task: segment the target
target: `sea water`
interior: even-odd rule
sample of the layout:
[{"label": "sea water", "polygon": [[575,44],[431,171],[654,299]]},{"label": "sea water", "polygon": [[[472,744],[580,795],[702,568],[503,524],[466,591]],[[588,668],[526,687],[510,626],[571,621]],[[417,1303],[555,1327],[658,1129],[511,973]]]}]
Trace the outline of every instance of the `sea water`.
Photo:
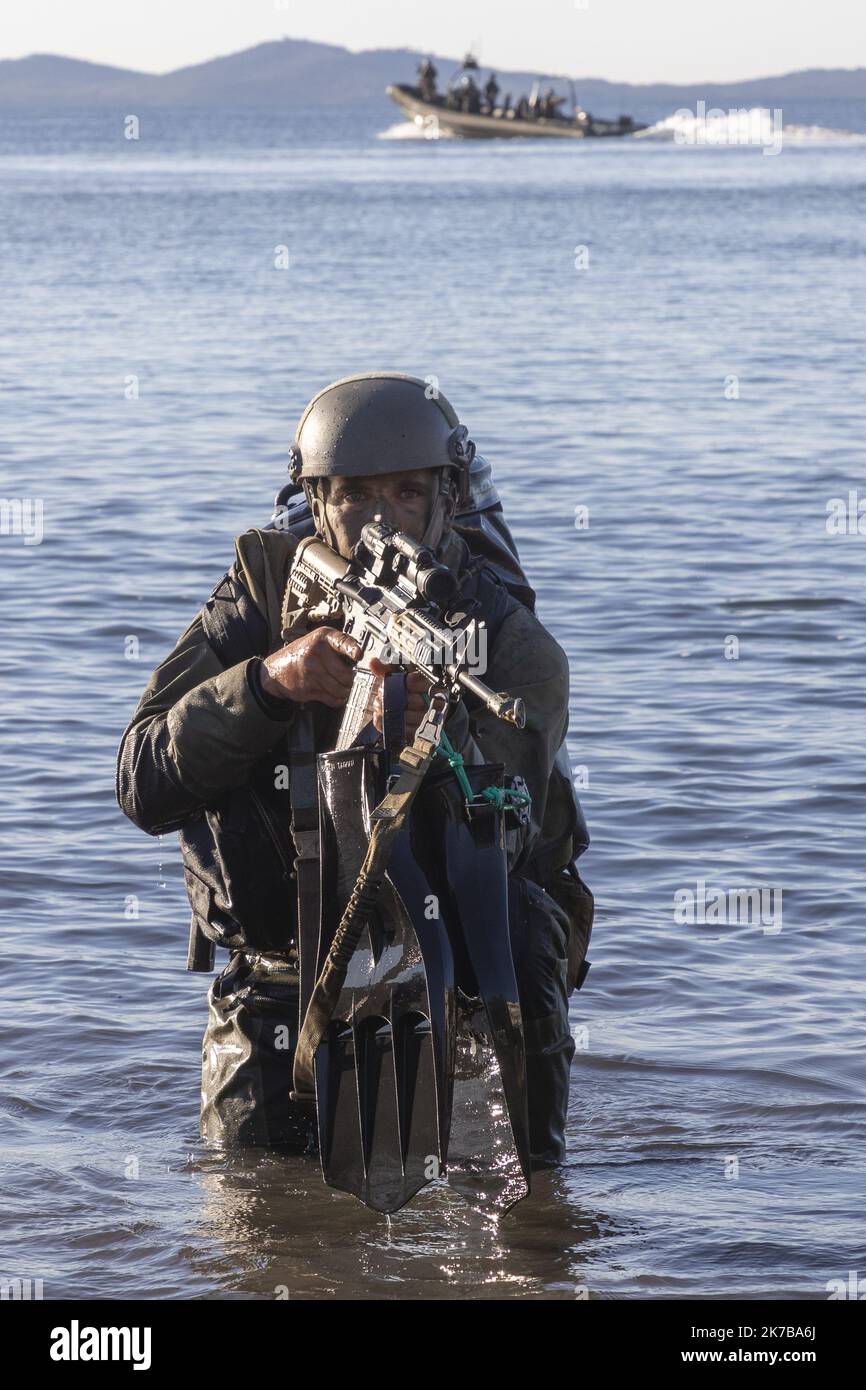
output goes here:
[{"label": "sea water", "polygon": [[[6,1209],[0,1277],[33,1281],[49,1297],[823,1298],[853,1270],[866,1277],[863,876],[866,482],[863,454],[865,104],[813,104],[783,113],[790,135],[772,158],[726,113],[701,143],[687,113],[641,112],[654,129],[635,141],[486,143],[396,138],[392,111],[4,113],[0,130],[3,358],[2,457],[4,617],[0,637],[3,745],[2,1156]],[[544,621],[571,661],[569,759],[593,839],[580,867],[598,903],[587,983],[570,1001],[575,1040],[567,1166],[534,1178],[532,1195],[498,1224],[481,1222],[444,1186],[433,1187],[389,1221],[324,1186],[315,1162],[267,1153],[233,1159],[203,1150],[197,1126],[207,976],[184,973],[188,913],[176,836],[148,839],[115,806],[115,749],[143,687],[232,561],[234,536],[268,519],[298,415],[313,391],[347,372],[404,370],[439,384],[489,459]]]}]

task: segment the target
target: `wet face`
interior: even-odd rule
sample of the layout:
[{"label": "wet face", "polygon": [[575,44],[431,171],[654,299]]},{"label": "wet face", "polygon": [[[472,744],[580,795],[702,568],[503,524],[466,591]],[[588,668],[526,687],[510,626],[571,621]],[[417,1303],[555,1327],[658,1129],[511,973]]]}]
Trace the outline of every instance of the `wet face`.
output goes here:
[{"label": "wet face", "polygon": [[[403,473],[365,476],[356,478],[336,477],[319,483],[311,505],[317,531],[327,539],[328,533],[322,522],[325,517],[335,537],[336,547],[344,558],[349,558],[365,524],[378,519],[403,531],[416,540],[422,540],[438,495],[439,469],[422,469]],[[428,542],[433,549],[438,545],[454,511],[454,493],[436,504],[436,524]]]}]

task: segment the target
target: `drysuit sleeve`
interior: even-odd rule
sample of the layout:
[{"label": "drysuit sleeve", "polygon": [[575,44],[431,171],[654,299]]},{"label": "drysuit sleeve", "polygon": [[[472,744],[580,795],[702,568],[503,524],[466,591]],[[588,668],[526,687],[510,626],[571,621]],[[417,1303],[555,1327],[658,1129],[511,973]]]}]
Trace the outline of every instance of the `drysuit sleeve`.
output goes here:
[{"label": "drysuit sleeve", "polygon": [[490,654],[484,680],[492,689],[523,698],[526,710],[526,725],[521,731],[479,705],[469,710],[461,699],[448,725],[449,737],[470,764],[503,762],[506,778],[517,775],[523,776],[532,799],[530,826],[521,829],[509,850],[509,870],[545,848],[543,831],[550,779],[554,760],[568,728],[569,668],[565,652],[532,613],[521,604],[504,620]]},{"label": "drysuit sleeve", "polygon": [[137,826],[154,835],[178,828],[230,788],[246,782],[256,761],[269,751],[279,739],[293,712],[289,701],[282,710],[262,691],[259,673],[261,658],[275,648],[271,633],[279,633],[279,609],[295,540],[285,534],[252,530],[237,538],[235,562],[169,655],[157,667],[122,738],[118,752],[116,790],[118,805]]}]

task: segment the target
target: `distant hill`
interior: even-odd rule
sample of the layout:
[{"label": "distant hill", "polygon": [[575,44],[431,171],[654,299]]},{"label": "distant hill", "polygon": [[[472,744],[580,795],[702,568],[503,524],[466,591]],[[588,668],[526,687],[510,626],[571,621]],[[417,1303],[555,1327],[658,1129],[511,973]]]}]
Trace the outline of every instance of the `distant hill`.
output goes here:
[{"label": "distant hill", "polygon": [[[254,107],[277,108],[326,105],[383,105],[386,84],[397,81],[412,81],[421,54],[405,49],[377,49],[355,53],[338,46],[286,38],[164,74],[150,74],[46,54],[35,54],[22,59],[0,61],[0,108],[44,108],[122,105],[132,110],[142,106]],[[715,105],[778,106],[789,100],[866,99],[866,69],[811,69],[782,75],[731,83],[653,84],[620,84],[597,78],[575,77],[580,103],[591,110],[613,113],[648,106],[693,106],[699,98]],[[502,89],[516,95],[528,88],[534,74],[496,70]],[[459,63],[455,58],[434,54],[441,85]]]}]

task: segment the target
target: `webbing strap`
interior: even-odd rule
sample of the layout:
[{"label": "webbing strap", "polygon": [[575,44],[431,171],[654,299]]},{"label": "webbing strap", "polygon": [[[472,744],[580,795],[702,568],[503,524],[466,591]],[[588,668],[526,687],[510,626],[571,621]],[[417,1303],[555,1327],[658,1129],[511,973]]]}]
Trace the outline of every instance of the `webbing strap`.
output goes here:
[{"label": "webbing strap", "polygon": [[368,912],[383,881],[394,842],[406,823],[412,803],[436,751],[447,707],[447,700],[428,710],[416,734],[414,743],[404,749],[397,764],[394,783],[371,815],[371,833],[365,858],[304,1015],[295,1054],[292,1101],[315,1102],[315,1054],[325,1034],[344,983],[348,964],[360,940],[368,919]]},{"label": "webbing strap", "polygon": [[297,941],[299,956],[299,1026],[315,984],[318,948],[320,901],[318,801],[314,723],[312,711],[302,704],[297,711],[291,735],[290,789],[292,814],[291,830],[296,852],[294,863],[297,888]]},{"label": "webbing strap", "polygon": [[407,703],[406,669],[400,669],[386,675],[383,680],[382,698],[383,708],[383,745],[389,760],[396,760],[405,745],[405,714]]}]

